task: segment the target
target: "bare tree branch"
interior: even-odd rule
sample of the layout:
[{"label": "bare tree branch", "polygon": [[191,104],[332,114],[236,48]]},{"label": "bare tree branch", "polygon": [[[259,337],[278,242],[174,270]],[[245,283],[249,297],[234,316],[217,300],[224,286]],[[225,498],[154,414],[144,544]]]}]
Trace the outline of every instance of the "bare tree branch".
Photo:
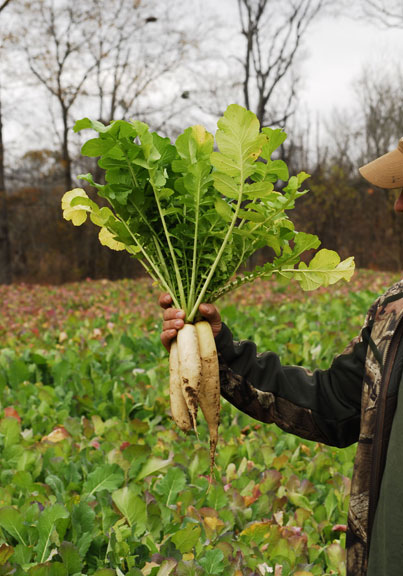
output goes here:
[{"label": "bare tree branch", "polygon": [[[40,12],[40,27],[38,31],[49,42],[40,44],[30,42],[30,36],[28,30],[24,47],[29,67],[32,73],[37,79],[58,102],[63,126],[61,156],[64,168],[65,184],[67,189],[72,187],[71,165],[71,158],[69,148],[69,113],[89,76],[96,66],[96,61],[85,59],[83,55],[80,59],[81,66],[77,67],[77,62],[70,66],[71,57],[79,57],[83,50],[83,39],[89,40],[91,36],[86,37],[83,29],[79,34],[77,27],[79,22],[87,17],[83,15],[77,15],[70,6],[55,8],[55,2],[51,1],[46,4],[42,3],[39,8]],[[74,35],[80,37],[80,41],[74,39]],[[73,66],[74,74],[70,73]]]},{"label": "bare tree branch", "polygon": [[[280,118],[284,121],[292,115],[292,103],[296,94],[292,86],[286,86],[285,81],[291,71],[305,35],[311,23],[329,2],[329,0],[286,0],[281,2],[261,0],[238,0],[238,7],[242,33],[246,41],[245,58],[243,62],[244,74],[242,85],[245,107],[254,109],[261,123],[273,123],[274,119]],[[279,99],[281,86],[284,92],[281,96],[281,104]],[[252,93],[254,97],[255,105],[252,105]]]},{"label": "bare tree branch", "polygon": [[0,5],[0,14],[3,11],[10,2],[12,0],[4,0]]},{"label": "bare tree branch", "polygon": [[363,9],[364,13],[370,20],[374,21],[378,24],[382,24],[386,28],[403,28],[403,3],[399,0],[366,0],[363,5]]}]

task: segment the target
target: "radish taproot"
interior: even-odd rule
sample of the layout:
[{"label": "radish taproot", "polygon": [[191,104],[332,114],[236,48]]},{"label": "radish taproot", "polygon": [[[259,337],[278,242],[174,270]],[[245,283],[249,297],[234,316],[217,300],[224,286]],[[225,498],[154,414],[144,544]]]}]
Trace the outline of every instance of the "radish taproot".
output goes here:
[{"label": "radish taproot", "polygon": [[199,395],[201,380],[201,362],[199,346],[198,335],[194,324],[187,324],[178,332],[177,339],[177,348],[179,363],[180,378],[182,386],[182,391],[191,419],[193,428],[197,433],[197,416]]},{"label": "radish taproot", "polygon": [[211,478],[213,473],[215,454],[218,441],[218,429],[220,417],[220,390],[219,367],[217,351],[214,338],[210,324],[205,321],[198,321],[196,325],[201,362],[201,382],[199,394],[199,404],[208,426],[210,439],[210,456]]},{"label": "radish taproot", "polygon": [[[143,122],[116,120],[107,125],[85,118],[76,122],[74,132],[92,128],[99,136],[87,140],[81,150],[83,156],[99,157],[99,167],[104,170],[103,184],[95,183],[91,174],[78,176],[93,188],[110,206],[99,206],[81,187],[66,192],[62,199],[63,217],[78,227],[89,217],[100,229],[100,242],[113,250],[125,250],[140,263],[162,291],[170,293],[174,307],[185,310],[185,329],[179,331],[177,349],[179,361],[173,357],[170,362],[171,381],[170,390],[172,417],[182,430],[196,429],[197,405],[201,407],[209,426],[212,455],[217,443],[219,399],[218,367],[214,345],[204,324],[197,325],[200,303],[215,301],[228,292],[256,279],[279,275],[288,280],[295,279],[305,291],[335,283],[341,279],[350,280],[354,270],[353,257],[341,262],[336,252],[320,249],[307,265],[302,258],[304,252],[318,248],[320,241],[316,236],[295,231],[288,214],[298,198],[308,191],[300,188],[309,175],[304,172],[290,177],[285,161],[272,159],[272,155],[283,143],[287,136],[281,129],[261,128],[255,113],[232,103],[219,120],[215,138],[201,125],[187,128],[174,143],[154,132]],[[275,257],[251,271],[242,272],[243,266],[255,252],[268,245]],[[180,379],[173,375],[179,365]]]},{"label": "radish taproot", "polygon": [[182,381],[180,373],[178,351],[176,339],[171,345],[169,359],[169,370],[170,374],[169,385],[171,415],[178,427],[183,431],[188,432],[192,427],[192,421],[182,390]]},{"label": "radish taproot", "polygon": [[220,408],[220,390],[218,357],[214,338],[210,324],[206,321],[197,321],[195,325],[187,324],[178,332],[177,339],[172,342],[170,350],[170,387],[171,409],[172,416],[175,422],[183,431],[187,431],[192,427],[197,433],[197,423],[196,418],[199,405],[209,428],[210,441],[210,478],[213,478],[215,455],[218,439],[218,432]]}]

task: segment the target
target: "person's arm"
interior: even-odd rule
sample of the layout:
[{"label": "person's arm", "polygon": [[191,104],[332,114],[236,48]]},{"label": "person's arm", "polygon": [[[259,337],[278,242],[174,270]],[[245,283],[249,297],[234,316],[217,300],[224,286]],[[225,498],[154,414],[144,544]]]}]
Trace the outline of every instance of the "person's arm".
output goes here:
[{"label": "person's arm", "polygon": [[361,397],[367,348],[370,337],[371,320],[373,313],[372,308],[367,317],[366,323],[359,336],[353,340],[343,353],[336,357],[328,370],[318,370],[311,372],[299,366],[282,366],[279,357],[273,352],[258,354],[254,343],[250,341],[234,342],[229,329],[225,324],[216,338],[216,342],[220,363],[221,395],[239,409],[257,420],[270,423],[275,423],[284,430],[305,438],[341,447],[349,445],[358,440],[360,423]]},{"label": "person's arm", "polygon": [[[373,320],[377,305],[377,300],[369,311],[363,328],[359,336],[353,340],[341,355],[335,358],[329,370],[317,370],[313,373],[299,366],[282,366],[279,357],[273,352],[258,354],[254,343],[250,341],[234,342],[229,328],[221,322],[220,314],[213,304],[201,304],[200,310],[205,319],[211,323],[216,342],[220,363],[221,395],[239,409],[257,420],[269,423],[275,423],[283,429],[302,437],[340,447],[350,445],[358,440],[360,423],[361,397],[365,367],[365,361]],[[166,293],[160,296],[160,306],[165,309],[161,340],[168,352],[171,342],[184,324],[184,312],[171,308],[172,301]]]}]

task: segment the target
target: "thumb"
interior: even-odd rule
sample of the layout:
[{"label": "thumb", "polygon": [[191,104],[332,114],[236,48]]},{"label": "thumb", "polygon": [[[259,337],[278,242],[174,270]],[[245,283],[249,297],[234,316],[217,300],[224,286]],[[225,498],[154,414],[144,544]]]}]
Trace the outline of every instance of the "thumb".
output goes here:
[{"label": "thumb", "polygon": [[221,317],[219,312],[217,308],[212,304],[204,304],[206,303],[200,305],[199,310],[201,314],[211,325],[214,337],[218,335],[221,330]]}]

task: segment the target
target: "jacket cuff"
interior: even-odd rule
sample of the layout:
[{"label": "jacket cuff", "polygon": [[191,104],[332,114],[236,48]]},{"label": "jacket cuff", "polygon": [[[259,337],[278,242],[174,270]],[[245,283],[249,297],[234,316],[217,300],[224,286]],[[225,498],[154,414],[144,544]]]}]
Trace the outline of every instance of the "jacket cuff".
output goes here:
[{"label": "jacket cuff", "polygon": [[233,336],[231,331],[225,323],[222,323],[222,327],[220,332],[215,338],[215,340],[217,351],[223,360],[228,360],[233,357],[234,353],[234,347]]}]

